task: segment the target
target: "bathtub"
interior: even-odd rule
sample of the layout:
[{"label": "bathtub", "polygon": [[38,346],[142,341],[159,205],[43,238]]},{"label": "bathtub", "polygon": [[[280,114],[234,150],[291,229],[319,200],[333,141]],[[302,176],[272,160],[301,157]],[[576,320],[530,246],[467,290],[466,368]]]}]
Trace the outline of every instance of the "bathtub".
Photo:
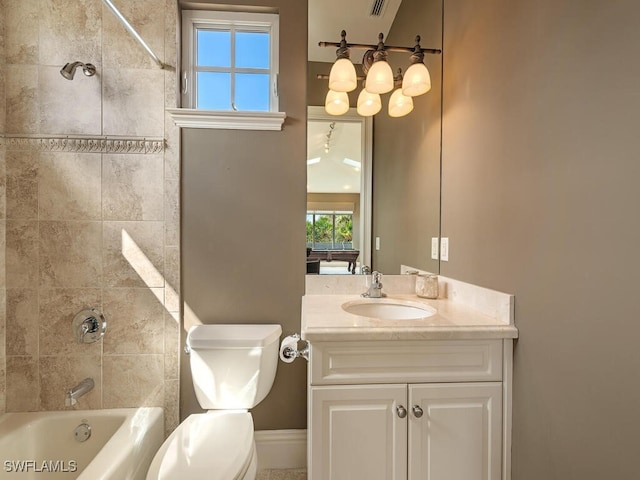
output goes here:
[{"label": "bathtub", "polygon": [[[26,413],[6,413],[0,417],[0,479],[33,480],[57,479],[100,480],[143,480],[154,455],[164,440],[163,409],[158,407]],[[89,425],[91,433],[87,435],[88,428],[84,424]]]}]

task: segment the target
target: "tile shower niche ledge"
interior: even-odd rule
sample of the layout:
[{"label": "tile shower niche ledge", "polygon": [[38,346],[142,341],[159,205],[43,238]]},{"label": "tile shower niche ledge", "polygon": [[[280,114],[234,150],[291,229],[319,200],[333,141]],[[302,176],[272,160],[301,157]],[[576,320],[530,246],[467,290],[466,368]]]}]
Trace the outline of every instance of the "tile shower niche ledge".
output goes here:
[{"label": "tile shower niche ledge", "polygon": [[268,130],[277,131],[281,130],[287,114],[283,112],[251,112],[229,111],[218,111],[194,109],[177,108],[175,109],[166,109],[177,126],[185,128],[198,128],[221,129],[244,130]]},{"label": "tile shower niche ledge", "polygon": [[100,153],[135,154],[155,154],[162,153],[164,149],[164,139],[160,137],[151,137],[104,135],[54,135],[32,134],[0,134],[0,145],[10,150],[54,152]]}]

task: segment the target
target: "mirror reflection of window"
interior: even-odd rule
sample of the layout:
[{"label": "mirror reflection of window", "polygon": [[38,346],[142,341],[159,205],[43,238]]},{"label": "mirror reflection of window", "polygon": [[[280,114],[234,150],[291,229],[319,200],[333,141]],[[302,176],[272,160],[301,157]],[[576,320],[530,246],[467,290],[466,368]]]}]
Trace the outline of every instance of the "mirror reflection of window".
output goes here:
[{"label": "mirror reflection of window", "polygon": [[316,250],[349,250],[353,249],[353,211],[333,212],[317,212],[309,211],[307,215],[306,227],[307,231],[307,247]]}]

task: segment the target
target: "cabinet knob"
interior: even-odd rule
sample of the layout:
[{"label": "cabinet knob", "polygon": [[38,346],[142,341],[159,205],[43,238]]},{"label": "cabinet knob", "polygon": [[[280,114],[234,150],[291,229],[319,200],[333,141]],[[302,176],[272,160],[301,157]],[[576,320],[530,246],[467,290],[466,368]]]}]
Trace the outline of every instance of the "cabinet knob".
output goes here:
[{"label": "cabinet knob", "polygon": [[396,407],[397,414],[399,418],[405,418],[407,414],[407,411],[405,407],[401,405],[400,405]]},{"label": "cabinet knob", "polygon": [[418,418],[422,417],[424,412],[423,412],[422,408],[418,405],[414,405],[412,408],[413,413],[416,418]]}]

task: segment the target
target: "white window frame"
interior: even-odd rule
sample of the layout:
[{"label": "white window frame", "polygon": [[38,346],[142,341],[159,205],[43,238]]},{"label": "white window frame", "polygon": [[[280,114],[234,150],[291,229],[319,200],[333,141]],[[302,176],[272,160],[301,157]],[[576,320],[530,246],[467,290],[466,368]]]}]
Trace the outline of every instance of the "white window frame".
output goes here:
[{"label": "white window frame", "polygon": [[[279,14],[198,10],[182,10],[182,51],[181,102],[183,109],[167,109],[177,125],[181,127],[260,130],[281,130],[286,114],[278,111],[278,93],[277,82],[279,67]],[[197,53],[196,48],[197,28],[208,27],[234,27],[254,29],[270,32],[270,110],[266,112],[223,110],[207,110],[195,108],[197,95],[196,74]]]}]

